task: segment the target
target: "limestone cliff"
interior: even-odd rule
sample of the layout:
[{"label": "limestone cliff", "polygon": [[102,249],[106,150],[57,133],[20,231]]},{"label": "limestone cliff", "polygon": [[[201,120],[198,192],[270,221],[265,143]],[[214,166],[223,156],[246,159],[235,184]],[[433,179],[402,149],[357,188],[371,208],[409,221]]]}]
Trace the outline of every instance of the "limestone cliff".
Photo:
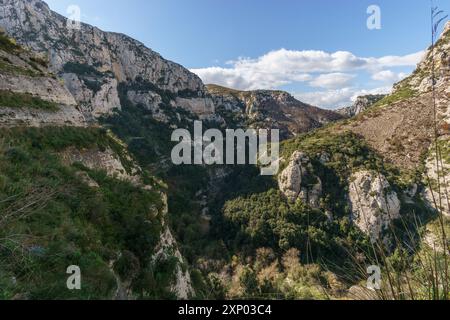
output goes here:
[{"label": "limestone cliff", "polygon": [[387,231],[393,220],[400,218],[400,202],[396,193],[390,189],[390,184],[383,175],[374,172],[364,171],[354,173],[350,179],[349,197],[352,207],[352,218],[354,222],[360,230],[367,234],[370,238],[374,242],[382,238],[383,232]]},{"label": "limestone cliff", "polygon": [[380,95],[382,94],[378,95],[371,95],[359,96],[354,103],[354,104],[348,107],[336,110],[336,112],[344,116],[344,117],[348,117],[350,118],[357,115],[366,110],[376,103],[382,99],[386,97],[386,95]]},{"label": "limestone cliff", "polygon": [[45,2],[38,0],[0,0],[0,27],[4,28],[8,34],[16,39],[21,44],[41,54],[49,59],[50,70],[59,75],[65,80],[66,85],[82,108],[85,115],[94,118],[121,108],[118,92],[118,84],[122,83],[127,84],[133,83],[136,79],[142,79],[152,84],[153,88],[147,91],[155,95],[161,95],[166,91],[172,93],[171,105],[180,106],[196,114],[204,115],[213,113],[213,106],[211,101],[207,96],[202,82],[198,77],[178,64],[165,60],[158,54],[137,41],[122,34],[104,32],[92,26],[82,23],[80,29],[74,29],[65,17],[51,11]]}]

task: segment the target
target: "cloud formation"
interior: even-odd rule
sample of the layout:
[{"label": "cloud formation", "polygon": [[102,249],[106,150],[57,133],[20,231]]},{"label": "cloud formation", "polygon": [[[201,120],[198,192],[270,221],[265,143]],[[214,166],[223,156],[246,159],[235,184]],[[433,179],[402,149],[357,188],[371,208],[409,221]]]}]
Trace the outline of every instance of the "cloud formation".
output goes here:
[{"label": "cloud formation", "polygon": [[385,89],[405,77],[406,73],[396,73],[390,70],[399,67],[415,67],[425,53],[423,51],[403,56],[359,57],[348,51],[339,51],[332,53],[310,50],[298,51],[281,49],[272,51],[257,58],[241,58],[228,62],[226,67],[210,67],[190,70],[200,76],[204,83],[211,83],[242,90],[275,89],[289,85],[303,85],[321,89],[321,91],[298,94],[297,96],[305,97],[305,101],[324,107],[333,107],[344,103],[348,104],[355,93],[362,91],[360,86],[352,84],[357,76],[367,72],[371,80],[381,82],[380,87]]},{"label": "cloud formation", "polygon": [[363,89],[359,89],[351,87],[333,90],[312,92],[300,93],[294,93],[295,98],[306,103],[317,106],[320,106],[324,108],[336,108],[341,107],[348,106],[355,101],[358,96],[366,95],[371,94],[387,94],[391,92],[392,88],[390,87],[381,87],[369,90]]},{"label": "cloud formation", "polygon": [[372,79],[378,81],[390,83],[394,83],[399,81],[403,79],[407,76],[405,73],[394,73],[393,71],[389,70],[383,70],[372,75]]},{"label": "cloud formation", "polygon": [[356,76],[352,74],[340,73],[329,73],[327,74],[322,74],[317,77],[308,83],[311,85],[309,86],[321,88],[334,89],[346,87],[350,84],[352,79]]},{"label": "cloud formation", "polygon": [[[196,69],[191,69],[206,83],[213,83],[243,90],[266,89],[274,89],[287,84],[312,81],[312,85],[317,84],[321,87],[325,85],[335,86],[328,80],[339,75],[342,85],[347,85],[348,78],[344,81],[342,74],[348,72],[354,72],[360,70],[365,70],[371,73],[375,73],[387,68],[409,66],[415,66],[420,60],[423,55],[423,51],[403,56],[386,56],[379,58],[367,57],[359,57],[347,51],[340,51],[332,53],[321,51],[297,51],[281,49],[276,51],[272,51],[256,59],[248,58],[241,58],[237,60],[228,62],[231,67],[212,67]],[[331,74],[317,80],[311,73]]]}]

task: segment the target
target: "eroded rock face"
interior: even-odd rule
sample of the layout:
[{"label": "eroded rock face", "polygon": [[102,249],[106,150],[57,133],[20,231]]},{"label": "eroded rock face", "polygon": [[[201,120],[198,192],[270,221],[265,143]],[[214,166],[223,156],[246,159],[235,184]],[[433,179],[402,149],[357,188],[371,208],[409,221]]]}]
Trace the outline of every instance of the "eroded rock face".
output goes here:
[{"label": "eroded rock face", "polygon": [[450,149],[450,138],[445,136],[439,139],[440,153],[447,156],[442,156],[442,161],[436,162],[435,151],[435,146],[433,145],[430,149],[429,156],[426,161],[426,175],[430,180],[429,182],[426,177],[425,185],[427,186],[423,194],[423,196],[430,207],[450,217],[450,164],[448,160],[448,154]]},{"label": "eroded rock face", "polygon": [[260,90],[252,91],[239,91],[215,85],[207,85],[208,91],[212,97],[217,110],[225,110],[226,113],[231,113],[237,121],[242,123],[246,122],[256,129],[279,129],[281,138],[286,139],[322,126],[333,121],[343,118],[338,114],[329,110],[325,110],[300,102],[288,93],[283,91]]},{"label": "eroded rock face", "polygon": [[322,182],[313,172],[313,168],[307,155],[298,151],[293,154],[287,167],[279,176],[278,181],[280,191],[287,197],[289,201],[294,202],[299,199],[313,208],[318,208],[320,203],[320,198],[322,194]]},{"label": "eroded rock face", "polygon": [[[67,164],[80,163],[88,168],[96,170],[103,170],[110,176],[130,182],[135,185],[145,189],[152,187],[143,185],[139,173],[139,168],[135,165],[131,168],[132,172],[128,172],[118,156],[114,151],[108,148],[103,151],[98,149],[80,150],[74,148],[70,148],[61,153],[62,160]],[[167,259],[171,256],[177,257],[178,261],[174,275],[174,281],[169,289],[175,294],[178,299],[188,299],[194,295],[194,291],[191,282],[190,274],[188,270],[181,267],[184,262],[184,259],[179,250],[175,239],[171,231],[163,219],[163,230],[160,236],[160,240],[151,259],[154,261],[158,259]],[[133,295],[127,284],[118,282],[117,297],[124,299],[132,298]],[[83,179],[87,185],[93,188],[99,187],[97,183],[85,173],[79,172],[78,175],[84,175]],[[163,215],[167,217],[168,209],[167,196],[161,193],[161,198],[164,203]]]},{"label": "eroded rock face", "polygon": [[81,113],[73,106],[68,106],[60,105],[58,111],[50,111],[31,109],[25,106],[22,108],[14,108],[0,107],[0,127],[16,127],[21,126],[34,127],[57,126],[62,126],[85,127],[87,126],[85,119]]},{"label": "eroded rock face", "polygon": [[352,117],[357,115],[371,107],[371,106],[385,97],[387,96],[385,95],[367,95],[363,96],[358,96],[355,102],[352,106],[344,108],[337,110],[338,113],[346,117]]},{"label": "eroded rock face", "polygon": [[[178,261],[175,271],[175,279],[172,284],[171,287],[172,292],[176,295],[178,299],[186,300],[192,297],[195,293],[194,288],[193,290],[190,274],[187,269],[183,270],[182,265],[185,262],[179,250],[175,239],[173,236],[171,231],[167,225],[163,225],[163,231],[161,235],[159,244],[157,246],[156,252],[153,256],[153,261],[160,259],[166,259],[173,255]],[[165,204],[165,216],[168,212],[167,196],[163,194],[162,196]]]},{"label": "eroded rock face", "polygon": [[387,230],[393,220],[400,218],[400,201],[396,193],[390,190],[390,185],[386,178],[382,175],[374,172],[366,171],[360,171],[352,175],[350,179],[349,194],[353,221],[359,229],[370,237],[371,241],[375,242],[381,238],[383,231]]},{"label": "eroded rock face", "polygon": [[[210,106],[213,102],[207,96],[205,88],[200,78],[180,65],[164,59],[157,53],[147,48],[141,43],[122,34],[105,32],[92,26],[82,23],[79,30],[68,27],[67,18],[51,11],[45,2],[38,0],[0,0],[0,25],[7,33],[21,44],[37,52],[47,55],[50,61],[50,70],[64,78],[67,82],[68,87],[80,106],[84,107],[84,111],[91,112],[93,118],[106,114],[110,114],[115,108],[121,109],[118,92],[118,84],[130,85],[137,79],[142,79],[152,84],[153,88],[145,91],[159,95],[166,90],[175,96],[187,96],[180,104],[195,114],[200,110],[200,115],[204,117],[205,110],[204,105]],[[176,106],[178,101],[174,100]]]},{"label": "eroded rock face", "polygon": [[[4,127],[27,126],[31,127],[52,126],[69,126],[84,127],[88,125],[86,119],[80,111],[75,99],[63,84],[55,76],[51,74],[45,66],[35,62],[37,58],[32,53],[27,51],[18,49],[16,52],[8,52],[4,50],[0,50],[0,56],[3,66],[0,71],[0,93],[15,96],[17,101],[15,106],[5,103],[5,105],[0,105],[0,127]],[[52,103],[55,108],[42,108],[32,102],[31,98]]]},{"label": "eroded rock face", "polygon": [[128,172],[115,152],[109,148],[102,151],[96,148],[93,149],[79,150],[75,148],[70,148],[61,153],[62,161],[69,165],[76,163],[80,163],[84,166],[92,170],[103,170],[110,176],[139,185],[140,179],[137,168],[132,169],[133,172]]}]

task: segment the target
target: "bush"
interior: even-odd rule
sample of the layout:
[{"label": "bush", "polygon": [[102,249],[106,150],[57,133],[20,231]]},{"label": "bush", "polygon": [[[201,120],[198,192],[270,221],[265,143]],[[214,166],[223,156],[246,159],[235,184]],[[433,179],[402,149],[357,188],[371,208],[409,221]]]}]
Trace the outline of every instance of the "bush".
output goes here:
[{"label": "bush", "polygon": [[13,92],[5,90],[0,90],[0,107],[21,108],[26,108],[39,109],[51,111],[58,111],[59,109],[56,103],[44,100],[38,97],[36,97],[28,93],[21,93]]}]

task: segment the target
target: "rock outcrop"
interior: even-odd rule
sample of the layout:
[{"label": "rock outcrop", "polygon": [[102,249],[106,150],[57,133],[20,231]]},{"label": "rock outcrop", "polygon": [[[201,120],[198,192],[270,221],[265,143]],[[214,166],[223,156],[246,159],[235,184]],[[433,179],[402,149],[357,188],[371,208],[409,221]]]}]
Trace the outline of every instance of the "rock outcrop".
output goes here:
[{"label": "rock outcrop", "polygon": [[[279,129],[281,138],[286,139],[322,126],[333,121],[340,120],[342,116],[330,110],[324,110],[301,102],[297,100],[287,92],[281,91],[260,90],[256,91],[240,91],[222,87],[215,85],[207,85],[208,91],[211,95],[218,111],[227,114],[232,114],[234,119],[238,125],[244,123],[256,129],[262,128],[275,129]],[[228,118],[224,114],[223,118]],[[233,125],[232,122],[227,125]]]},{"label": "rock outcrop", "polygon": [[336,110],[336,112],[346,117],[350,118],[355,116],[368,109],[373,105],[385,97],[387,96],[385,95],[366,95],[364,96],[360,96],[358,97],[353,105],[348,107]]},{"label": "rock outcrop", "polygon": [[[46,126],[72,126],[83,127],[89,125],[80,111],[77,102],[66,88],[47,68],[44,60],[18,46],[13,45],[13,41],[0,32],[0,36],[3,42],[10,45],[3,45],[0,49],[0,127],[29,126],[35,127]],[[51,104],[53,108],[45,108],[40,105],[45,104]]]},{"label": "rock outcrop", "polygon": [[433,95],[431,90],[432,64],[433,52],[429,49],[415,71],[407,78],[395,85],[393,92],[376,107],[372,108],[350,120],[348,125],[343,126],[343,130],[350,130],[364,138],[370,146],[389,161],[400,167],[411,169],[417,168],[421,163],[423,155],[427,152],[434,141],[434,120],[437,120],[438,135],[449,134],[448,129],[450,125],[450,62],[448,58],[450,54],[450,22],[448,22],[443,34],[434,48],[436,84],[435,88],[436,110],[434,110]]},{"label": "rock outcrop", "polygon": [[280,191],[286,196],[289,201],[294,202],[299,199],[306,204],[310,205],[313,208],[318,208],[320,204],[320,198],[322,194],[322,183],[319,177],[315,176],[313,167],[308,156],[301,152],[295,152],[292,156],[288,165],[279,176],[278,181]]},{"label": "rock outcrop", "polygon": [[426,171],[425,179],[424,183],[426,187],[423,193],[424,198],[430,207],[445,215],[450,217],[450,159],[449,155],[450,149],[450,139],[447,137],[441,137],[438,143],[440,156],[438,163],[436,160],[436,150],[434,144],[430,149],[429,156],[427,157],[425,165]]},{"label": "rock outcrop", "polygon": [[[152,189],[152,187],[143,184],[140,174],[141,169],[133,161],[128,155],[123,154],[122,158],[111,149],[101,150],[97,149],[81,150],[74,148],[70,148],[60,153],[63,163],[69,164],[79,163],[92,170],[103,170],[111,177],[127,181],[135,185],[144,189]],[[179,250],[175,239],[171,231],[165,221],[168,211],[167,195],[161,193],[161,198],[164,204],[163,213],[163,226],[159,242],[152,257],[152,261],[167,259],[172,256],[177,258],[177,264],[173,275],[174,281],[169,290],[173,292],[178,299],[187,299],[195,294],[191,281],[190,274],[187,268],[183,268],[184,260]],[[125,299],[132,298],[132,291],[123,283],[118,281],[118,289],[120,299]],[[83,179],[87,185],[93,188],[99,187],[97,183],[85,173],[79,171],[78,175],[84,175]],[[126,159],[127,165],[123,164]],[[154,208],[149,208],[150,212]]]},{"label": "rock outcrop", "polygon": [[[123,34],[104,32],[99,29],[81,22],[80,29],[74,28],[66,18],[50,10],[46,3],[40,0],[0,0],[0,26],[5,29],[7,33],[21,44],[48,57],[51,70],[66,80],[67,86],[83,110],[86,117],[97,117],[121,108],[118,90],[118,83],[130,84],[139,78],[152,84],[154,90],[147,90],[156,95],[160,95],[167,90],[174,96],[172,100],[175,106],[179,103],[194,114],[198,112],[203,116],[207,113],[214,113],[213,108],[208,109],[212,104],[199,77],[177,64],[164,59],[157,53],[147,48],[141,43]],[[180,101],[176,99],[177,96],[187,97]]]},{"label": "rock outcrop", "polygon": [[400,201],[396,193],[390,189],[390,184],[383,175],[374,172],[364,171],[359,171],[352,175],[349,182],[349,197],[351,205],[352,219],[355,224],[359,229],[370,237],[371,241],[375,242],[382,238],[383,232],[387,230],[393,220],[400,218]]}]

